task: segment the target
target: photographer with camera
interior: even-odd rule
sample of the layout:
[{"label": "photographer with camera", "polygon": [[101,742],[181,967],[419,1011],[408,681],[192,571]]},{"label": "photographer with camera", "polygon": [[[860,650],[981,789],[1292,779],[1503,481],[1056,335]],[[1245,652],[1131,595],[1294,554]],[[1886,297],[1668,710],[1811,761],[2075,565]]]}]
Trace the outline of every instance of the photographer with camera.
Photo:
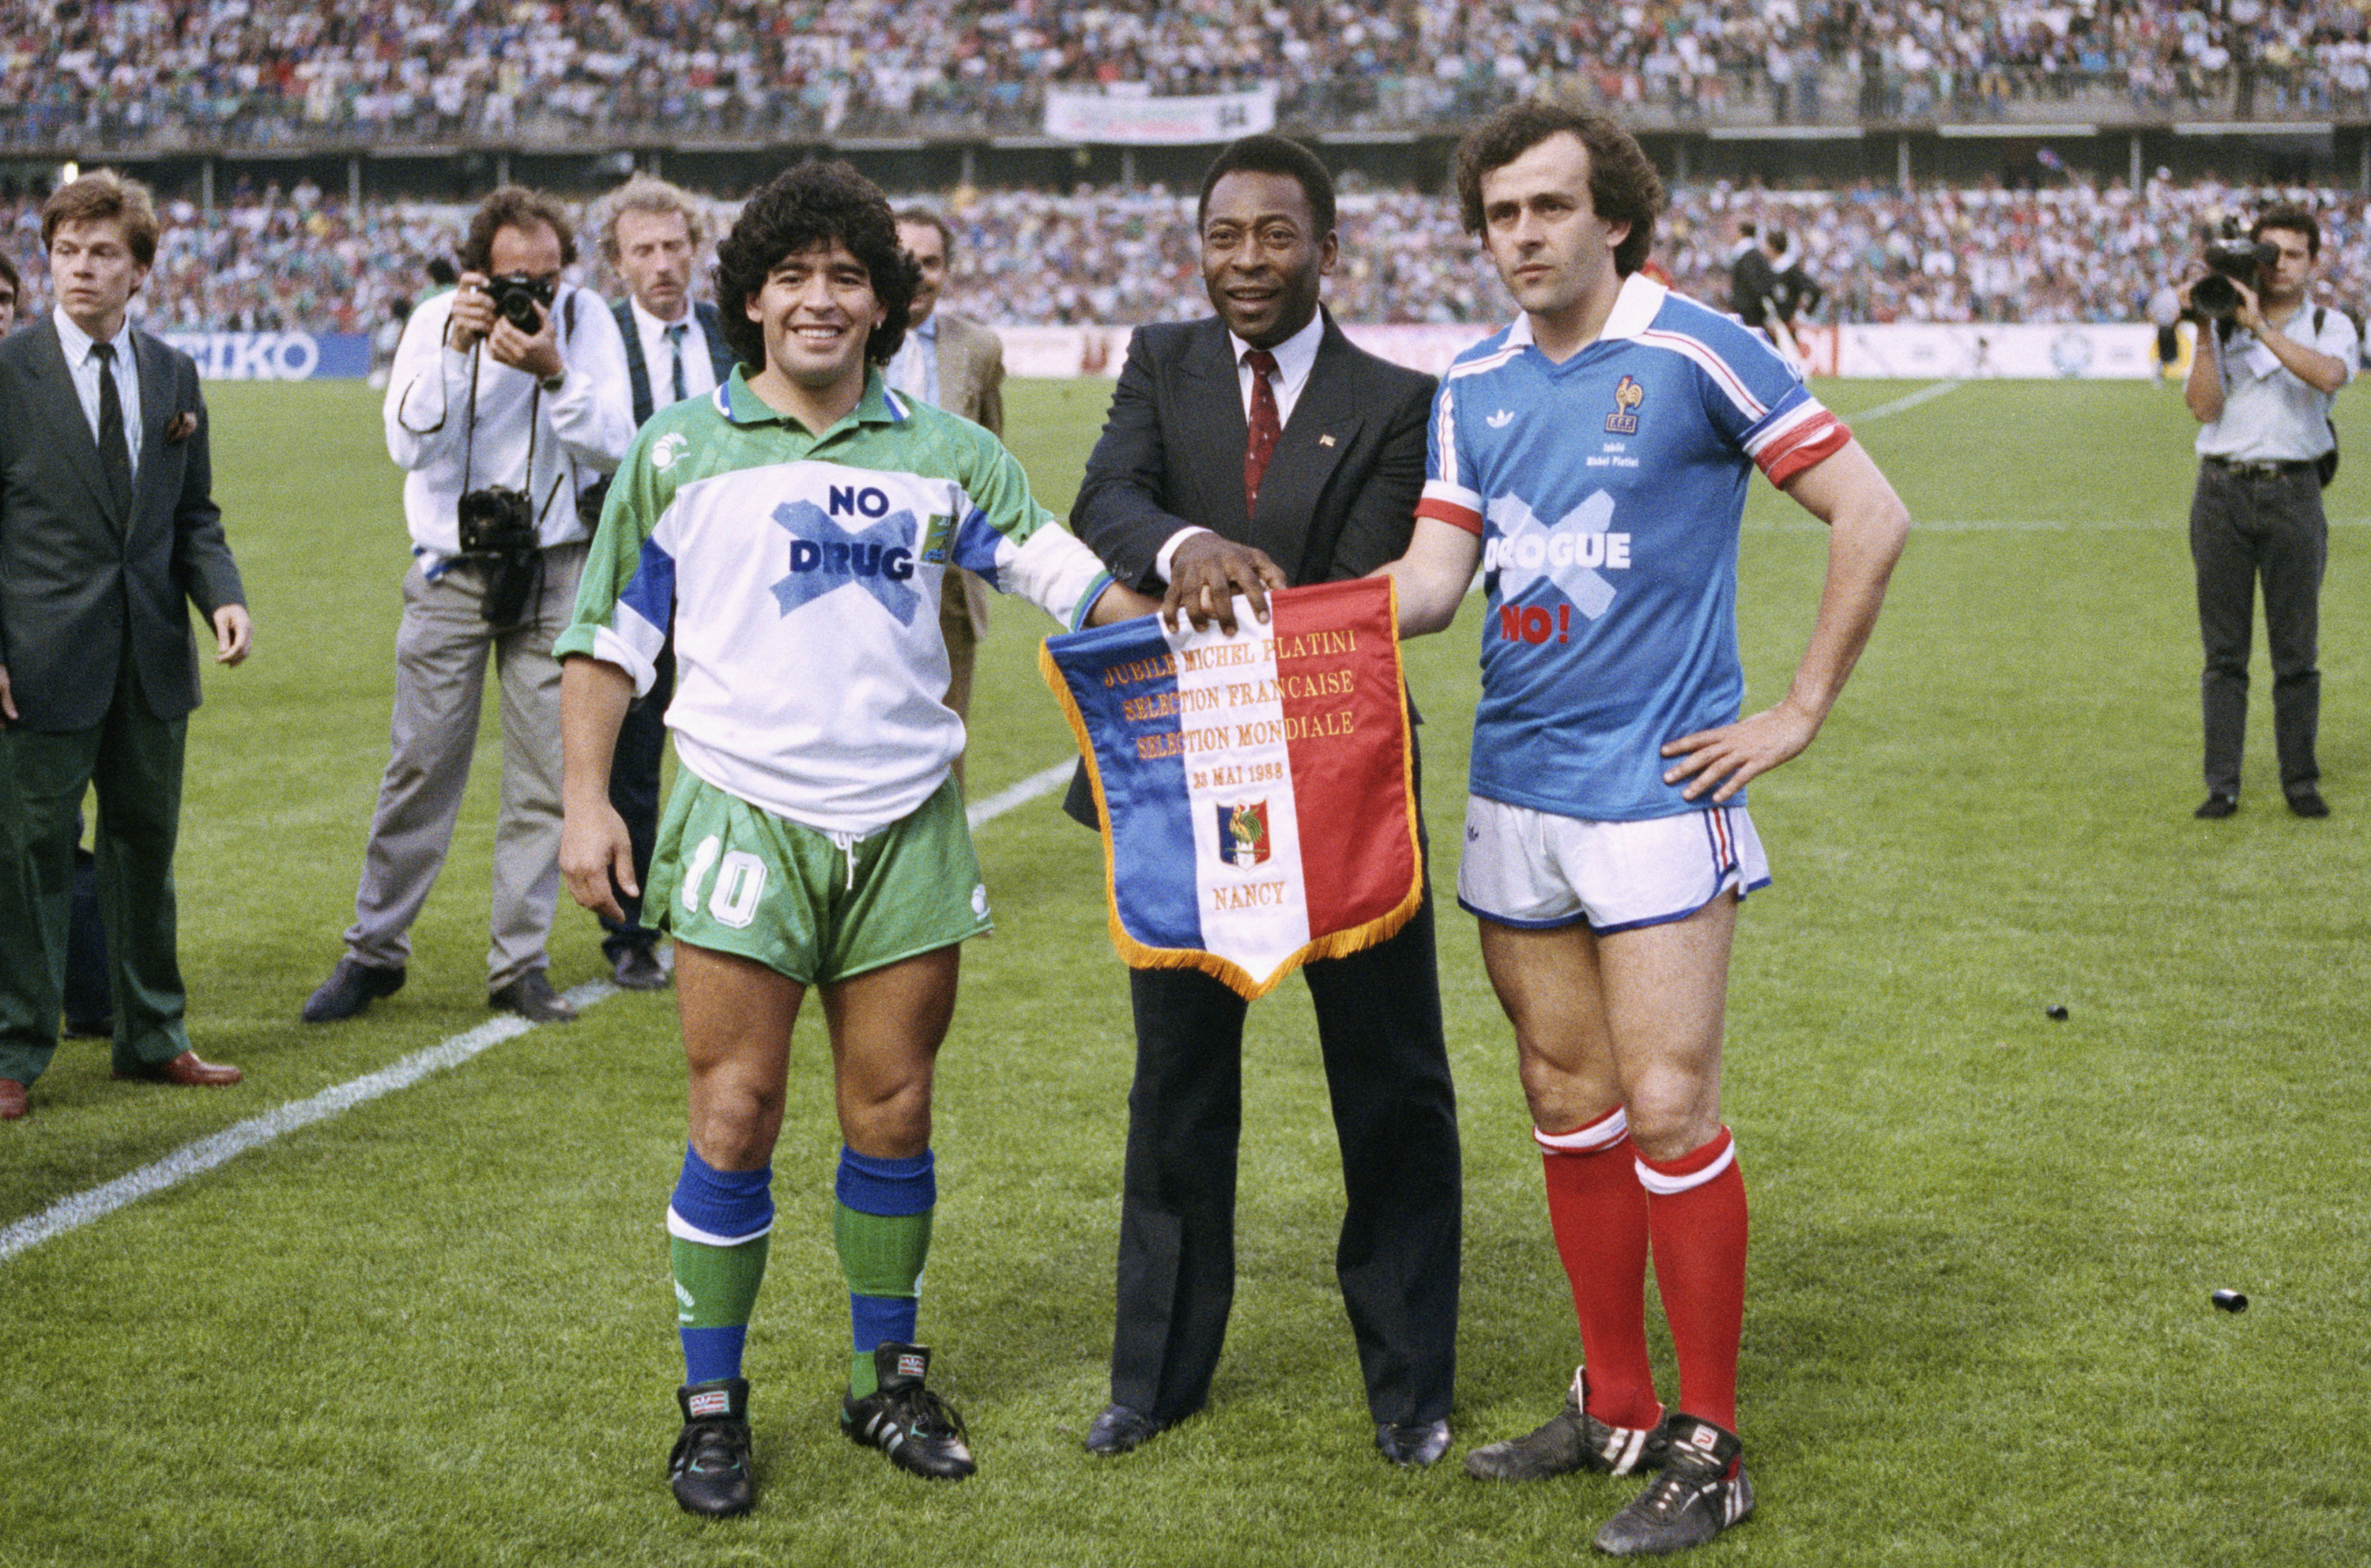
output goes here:
[{"label": "photographer with camera", "polygon": [[380,789],[343,958],[302,1009],[307,1023],[345,1020],[404,985],[410,930],[441,869],[456,829],[478,731],[480,698],[491,657],[502,686],[503,770],[494,854],[488,1002],[538,1022],[571,1020],[575,1012],[549,986],[546,945],[555,909],[561,827],[560,668],[550,648],[570,620],[593,523],[580,501],[614,469],[634,433],[625,350],[616,320],[601,298],[561,280],[575,253],[570,219],[554,198],[508,185],[485,197],[467,230],[457,288],[419,304],[398,348],[383,410],[388,454],[408,473],[403,494],[414,559],[404,583],[390,758]]},{"label": "photographer with camera", "polygon": [[2304,208],[2281,204],[2258,214],[2243,240],[2230,235],[2207,248],[2207,271],[2181,285],[2182,309],[2201,325],[2184,398],[2202,428],[2195,444],[2201,462],[2189,525],[2204,660],[2202,691],[2206,798],[2193,814],[2212,821],[2234,814],[2239,795],[2256,583],[2261,580],[2273,684],[2274,725],[2282,786],[2289,809],[2301,818],[2326,816],[2315,752],[2319,709],[2318,608],[2328,539],[2321,490],[2336,469],[2336,436],[2330,416],[2332,396],[2351,379],[2361,340],[2355,323],[2343,311],[2307,302],[2319,259],[2320,225]]}]

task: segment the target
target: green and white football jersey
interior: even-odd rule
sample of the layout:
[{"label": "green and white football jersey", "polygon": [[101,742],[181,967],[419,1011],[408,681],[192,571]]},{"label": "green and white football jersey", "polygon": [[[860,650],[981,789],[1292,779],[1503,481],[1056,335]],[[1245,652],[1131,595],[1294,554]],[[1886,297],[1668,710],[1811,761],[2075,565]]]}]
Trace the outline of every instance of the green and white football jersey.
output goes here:
[{"label": "green and white football jersey", "polygon": [[642,428],[616,475],[582,582],[573,624],[555,645],[558,655],[587,654],[624,668],[645,693],[672,621],[678,672],[667,720],[681,765],[716,787],[784,818],[822,831],[865,834],[911,813],[936,789],[965,744],[962,721],[943,702],[950,674],[938,614],[947,568],[957,564],[1035,603],[1073,629],[1111,580],[1094,556],[1034,500],[1020,463],[980,426],[888,391],[873,367],[857,409],[818,437],[753,394],[739,369],[711,397],[662,409]]}]

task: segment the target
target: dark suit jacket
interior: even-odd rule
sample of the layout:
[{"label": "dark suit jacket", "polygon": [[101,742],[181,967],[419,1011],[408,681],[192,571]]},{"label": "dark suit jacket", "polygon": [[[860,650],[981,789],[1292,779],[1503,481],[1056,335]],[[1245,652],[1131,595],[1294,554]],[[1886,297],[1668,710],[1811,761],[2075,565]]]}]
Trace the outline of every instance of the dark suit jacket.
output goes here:
[{"label": "dark suit jacket", "polygon": [[[1121,580],[1156,596],[1163,591],[1154,565],[1161,548],[1182,528],[1194,525],[1266,551],[1295,585],[1364,576],[1405,552],[1423,481],[1433,379],[1355,348],[1328,314],[1317,356],[1262,481],[1256,514],[1245,513],[1243,474],[1247,422],[1228,332],[1218,317],[1143,327],[1134,332],[1107,419],[1071,513],[1071,528]],[[1076,820],[1093,823],[1093,800],[1081,769],[1064,806]]]},{"label": "dark suit jacket", "polygon": [[1777,286],[1777,275],[1769,258],[1757,243],[1742,248],[1731,262],[1729,298],[1731,311],[1749,326],[1761,327],[1766,320],[1770,300]]},{"label": "dark suit jacket", "polygon": [[[76,395],[53,321],[46,317],[0,343],[0,665],[6,666],[23,726],[57,733],[96,727],[108,712],[127,646],[144,695],[156,717],[170,721],[185,716],[200,703],[199,655],[188,608],[192,604],[208,617],[220,606],[246,601],[211,493],[210,432],[193,361],[142,330],[128,333],[138,372],[141,417],[135,487],[128,518],[113,509],[94,437]],[[184,411],[197,417],[194,434],[168,443],[167,429]]]},{"label": "dark suit jacket", "polygon": [[1435,379],[1365,353],[1351,344],[1328,314],[1316,361],[1271,459],[1255,515],[1245,514],[1242,465],[1248,432],[1228,334],[1217,317],[1139,328],[1132,337],[1107,421],[1090,459],[1071,515],[1072,528],[1123,580],[1157,594],[1154,560],[1162,546],[1182,527],[1196,525],[1266,551],[1295,585],[1364,575],[1405,552],[1424,478],[1426,427]]}]

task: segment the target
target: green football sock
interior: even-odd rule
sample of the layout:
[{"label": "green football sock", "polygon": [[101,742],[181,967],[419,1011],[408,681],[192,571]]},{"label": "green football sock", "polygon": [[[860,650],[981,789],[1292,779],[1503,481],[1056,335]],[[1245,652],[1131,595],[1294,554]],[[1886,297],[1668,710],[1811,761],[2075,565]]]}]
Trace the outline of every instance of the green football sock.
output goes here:
[{"label": "green football sock", "polygon": [[919,1285],[931,1231],[931,1210],[899,1216],[862,1214],[842,1203],[835,1205],[835,1243],[850,1296],[853,1341],[849,1392],[857,1399],[872,1393],[878,1388],[873,1349],[884,1342],[911,1343]]},{"label": "green football sock", "polygon": [[714,1246],[670,1237],[670,1254],[678,1303],[678,1326],[698,1328],[746,1326],[766,1271],[771,1232],[734,1246]]}]

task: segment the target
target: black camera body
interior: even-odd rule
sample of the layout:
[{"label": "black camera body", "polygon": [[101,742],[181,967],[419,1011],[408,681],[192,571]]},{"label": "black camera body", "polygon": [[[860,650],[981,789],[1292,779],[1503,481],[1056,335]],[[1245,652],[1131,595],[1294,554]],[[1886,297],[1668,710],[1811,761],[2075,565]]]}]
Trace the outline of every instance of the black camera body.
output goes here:
[{"label": "black camera body", "polygon": [[2261,294],[2263,274],[2278,263],[2280,252],[2276,245],[2249,238],[2233,221],[2206,247],[2203,257],[2210,272],[2192,285],[2191,299],[2197,311],[2211,320],[2226,320],[2237,316],[2241,297],[2236,283]]},{"label": "black camera body", "polygon": [[480,557],[508,555],[538,547],[531,500],[523,492],[504,486],[488,486],[464,492],[457,503],[457,533],[462,555]]},{"label": "black camera body", "polygon": [[480,612],[490,626],[508,628],[521,623],[528,600],[541,578],[541,553],[534,522],[532,502],[525,493],[506,487],[490,486],[464,492],[457,503],[458,536],[463,559],[480,562],[487,578]]},{"label": "black camera body", "polygon": [[489,279],[485,288],[499,317],[530,336],[539,332],[555,296],[555,286],[551,280],[525,273],[496,274]]}]

